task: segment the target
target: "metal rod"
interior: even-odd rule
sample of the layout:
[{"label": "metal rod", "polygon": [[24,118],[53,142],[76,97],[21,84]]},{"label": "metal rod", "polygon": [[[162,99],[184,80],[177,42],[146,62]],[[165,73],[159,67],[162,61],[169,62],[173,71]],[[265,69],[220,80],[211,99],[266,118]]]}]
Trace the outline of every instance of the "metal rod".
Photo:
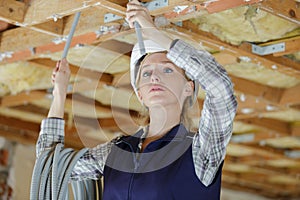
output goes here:
[{"label": "metal rod", "polygon": [[144,43],[142,34],[141,29],[141,27],[139,23],[138,22],[134,22],[135,30],[139,46],[139,48],[141,55],[144,55],[146,53]]},{"label": "metal rod", "polygon": [[63,51],[62,58],[66,58],[66,57],[68,53],[68,51],[70,47],[71,41],[73,37],[73,35],[75,31],[77,24],[79,20],[80,14],[82,13],[78,12],[75,15],[74,19],[69,35],[68,35],[66,43]]},{"label": "metal rod", "polygon": [[[139,49],[142,56],[143,55],[146,53],[144,43],[142,34],[141,29],[141,27],[139,23],[138,22],[134,22],[135,32],[136,32],[137,40],[139,45]],[[130,3],[131,0],[129,0]]]}]

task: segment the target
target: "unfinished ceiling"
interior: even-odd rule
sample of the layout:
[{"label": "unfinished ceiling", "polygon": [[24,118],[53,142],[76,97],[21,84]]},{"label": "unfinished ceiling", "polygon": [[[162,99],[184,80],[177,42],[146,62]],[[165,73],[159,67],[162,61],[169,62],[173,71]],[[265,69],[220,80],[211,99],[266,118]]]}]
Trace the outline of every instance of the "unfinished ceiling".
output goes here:
[{"label": "unfinished ceiling", "polygon": [[[173,38],[181,38],[197,48],[204,48],[212,53],[230,74],[239,103],[238,111],[234,124],[234,133],[228,149],[223,175],[223,187],[248,191],[273,198],[288,199],[295,198],[300,199],[300,42],[300,2],[295,0],[156,0],[144,4],[149,7],[157,25]],[[41,120],[46,117],[51,101],[52,86],[50,82],[50,76],[57,60],[61,58],[65,40],[69,32],[76,12],[81,14],[67,58],[71,65],[72,76],[65,111],[67,123],[66,144],[75,148],[95,145],[109,140],[120,134],[131,134],[138,128],[137,117],[142,109],[130,86],[129,75],[129,62],[131,49],[136,40],[134,31],[130,30],[124,19],[127,0],[117,0],[0,0],[0,29],[1,33],[0,50],[0,135],[17,142],[34,144],[37,138]],[[201,90],[198,100],[200,110],[205,94]],[[197,123],[199,115],[199,110],[194,115]]]}]

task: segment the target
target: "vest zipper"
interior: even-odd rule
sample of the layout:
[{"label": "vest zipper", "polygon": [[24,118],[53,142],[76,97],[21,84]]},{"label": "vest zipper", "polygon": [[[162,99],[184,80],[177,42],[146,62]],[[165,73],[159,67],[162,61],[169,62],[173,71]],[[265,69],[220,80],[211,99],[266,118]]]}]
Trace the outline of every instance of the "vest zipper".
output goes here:
[{"label": "vest zipper", "polygon": [[134,149],[133,148],[130,143],[127,142],[122,140],[122,142],[123,142],[129,146],[131,151],[133,155],[134,169],[130,179],[128,190],[128,195],[127,199],[130,200],[131,200],[132,186],[134,179],[134,174],[136,173],[139,166],[138,160],[137,159],[139,154],[135,155]]}]

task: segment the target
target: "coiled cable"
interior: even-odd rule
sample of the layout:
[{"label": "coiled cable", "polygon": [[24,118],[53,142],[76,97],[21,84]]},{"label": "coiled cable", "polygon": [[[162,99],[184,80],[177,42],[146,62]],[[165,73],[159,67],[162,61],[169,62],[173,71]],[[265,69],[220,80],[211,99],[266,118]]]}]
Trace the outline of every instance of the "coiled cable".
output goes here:
[{"label": "coiled cable", "polygon": [[62,143],[58,143],[54,148],[49,150],[45,150],[39,157],[36,161],[33,172],[32,177],[30,196],[30,200],[63,200],[68,199],[69,194],[68,191],[68,184],[71,183],[73,194],[75,200],[85,200],[100,199],[101,193],[101,182],[93,180],[73,181],[70,182],[71,173],[76,163],[80,157],[82,157],[87,150],[87,148],[84,148],[78,151],[76,151],[70,148],[64,148]]}]

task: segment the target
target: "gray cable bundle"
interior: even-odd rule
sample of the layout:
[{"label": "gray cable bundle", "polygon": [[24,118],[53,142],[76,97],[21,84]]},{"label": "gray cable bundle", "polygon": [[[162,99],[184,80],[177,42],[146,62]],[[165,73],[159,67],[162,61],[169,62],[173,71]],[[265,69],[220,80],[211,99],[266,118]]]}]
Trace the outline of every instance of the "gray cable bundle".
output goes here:
[{"label": "gray cable bundle", "polygon": [[[72,171],[75,165],[78,160],[87,151],[87,147],[77,152],[72,149],[68,148],[63,148],[63,144],[59,143],[55,147],[54,149],[45,151],[40,155],[35,164],[32,176],[30,200],[61,200],[68,199],[68,189],[69,179]],[[93,199],[97,199],[97,193],[99,197],[101,189],[101,185],[93,180],[86,180],[82,181],[71,181],[74,196],[75,200]],[[99,191],[96,191],[98,187]]]}]

